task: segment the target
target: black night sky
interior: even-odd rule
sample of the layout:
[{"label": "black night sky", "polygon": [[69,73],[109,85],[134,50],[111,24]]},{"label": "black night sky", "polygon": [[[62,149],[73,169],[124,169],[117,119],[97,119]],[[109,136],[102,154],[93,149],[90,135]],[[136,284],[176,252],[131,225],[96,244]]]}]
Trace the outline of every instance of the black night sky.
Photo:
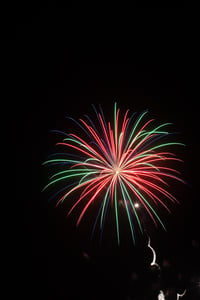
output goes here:
[{"label": "black night sky", "polygon": [[[52,299],[103,299],[146,300],[157,299],[159,290],[164,290],[167,299],[176,299],[176,294],[188,289],[182,300],[200,299],[200,268],[199,253],[200,245],[199,230],[200,226],[198,205],[199,163],[199,111],[196,68],[197,70],[195,47],[186,8],[160,9],[133,9],[132,19],[128,15],[128,9],[123,13],[120,9],[115,13],[93,8],[93,13],[83,13],[82,9],[63,8],[49,3],[46,7],[27,7],[27,11],[18,15],[16,19],[16,33],[13,39],[18,50],[19,86],[22,91],[18,101],[20,134],[17,145],[17,167],[23,177],[24,211],[23,250],[24,272],[23,285],[27,287],[23,292],[27,299],[35,298]],[[47,172],[42,163],[53,150],[55,138],[49,131],[53,129],[67,130],[65,115],[77,119],[86,114],[93,115],[92,104],[97,107],[100,103],[108,119],[113,113],[113,105],[116,100],[122,111],[128,110],[140,112],[148,108],[150,117],[155,118],[159,123],[172,122],[174,130],[180,132],[177,138],[187,146],[176,151],[184,161],[181,171],[189,186],[173,186],[174,192],[178,194],[181,205],[173,205],[173,214],[164,216],[167,232],[161,229],[149,228],[152,244],[157,254],[157,262],[161,268],[161,274],[149,267],[153,255],[147,245],[148,240],[146,236],[140,236],[134,248],[128,237],[118,248],[115,231],[110,238],[106,236],[107,242],[99,246],[96,238],[92,245],[87,238],[90,234],[90,224],[77,230],[73,218],[65,219],[66,212],[60,207],[55,208],[55,202],[48,203],[47,194],[40,192],[47,182]],[[19,175],[19,182],[18,187],[22,186]]]}]

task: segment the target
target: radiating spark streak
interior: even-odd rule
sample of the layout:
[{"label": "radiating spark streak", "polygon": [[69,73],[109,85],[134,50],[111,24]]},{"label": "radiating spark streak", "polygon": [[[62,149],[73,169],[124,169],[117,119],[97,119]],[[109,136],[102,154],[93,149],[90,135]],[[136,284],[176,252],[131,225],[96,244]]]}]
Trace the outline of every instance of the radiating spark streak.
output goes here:
[{"label": "radiating spark streak", "polygon": [[144,116],[147,112],[146,110],[145,112],[144,112],[140,115],[138,119],[135,123],[133,129],[134,130],[132,130],[127,143],[124,151],[126,151],[129,146],[130,149],[130,146],[129,145],[132,138],[135,132],[138,125]]},{"label": "radiating spark streak", "polygon": [[[171,193],[169,181],[173,180],[181,183],[185,182],[179,177],[181,173],[169,164],[182,162],[174,153],[165,150],[166,148],[183,145],[182,143],[164,140],[171,134],[165,128],[172,123],[167,123],[156,126],[153,125],[154,119],[144,120],[147,115],[147,111],[140,114],[134,121],[135,114],[128,118],[129,109],[120,120],[120,110],[115,102],[114,107],[113,123],[106,121],[101,107],[99,112],[94,108],[96,115],[96,122],[86,115],[86,120],[80,118],[79,121],[73,120],[82,135],[71,133],[67,134],[61,131],[53,131],[65,137],[55,145],[63,149],[57,153],[49,156],[49,159],[42,164],[46,166],[54,168],[54,173],[49,175],[49,180],[43,190],[53,190],[59,185],[57,192],[52,194],[58,197],[57,206],[65,201],[74,195],[74,201],[68,211],[67,217],[76,209],[82,208],[77,218],[77,227],[85,215],[89,213],[90,208],[94,202],[96,203],[98,211],[93,228],[93,233],[99,221],[99,228],[102,236],[104,226],[109,205],[113,208],[118,244],[120,244],[120,234],[121,230],[120,223],[119,202],[123,202],[133,242],[135,244],[135,220],[142,233],[141,222],[135,204],[137,200],[138,207],[143,207],[145,212],[149,215],[156,227],[159,222],[165,230],[165,226],[159,216],[158,205],[162,206],[170,213],[172,212],[168,207],[168,202],[179,203],[178,199]],[[149,241],[149,247],[152,248]]]},{"label": "radiating spark streak", "polygon": [[111,155],[112,155],[112,149],[111,144],[109,139],[108,134],[106,130],[105,125],[102,118],[100,114],[99,113],[99,118],[102,126],[104,135],[105,135],[107,144]]},{"label": "radiating spark streak", "polygon": [[118,215],[118,211],[117,196],[117,187],[115,184],[114,191],[114,199],[115,213],[116,221],[117,237],[118,245],[120,244],[119,229],[119,224]]},{"label": "radiating spark streak", "polygon": [[109,179],[108,179],[104,181],[103,182],[96,191],[87,203],[83,209],[79,217],[77,222],[77,226],[78,226],[82,218],[89,206],[93,201],[95,198],[106,185]]},{"label": "radiating spark streak", "polygon": [[[145,184],[149,186],[149,187],[154,189],[158,191],[167,197],[174,202],[176,201],[176,198],[172,196],[172,195],[162,188],[157,185],[154,184],[146,180],[138,178],[136,179],[126,175],[127,176],[123,176],[128,179],[136,185],[141,186],[137,184],[139,183],[137,182],[142,182],[143,186]],[[152,178],[153,178],[153,176],[149,176]]]},{"label": "radiating spark streak", "polygon": [[69,216],[74,209],[80,202],[83,198],[90,194],[93,190],[96,190],[98,194],[99,190],[99,186],[101,186],[101,182],[103,181],[99,182],[95,182],[95,186],[94,184],[93,180],[89,185],[87,185],[83,192],[81,194],[79,198],[72,207],[68,213]]},{"label": "radiating spark streak", "polygon": [[177,300],[179,300],[179,298],[183,297],[185,294],[187,290],[185,289],[183,293],[181,294],[177,293]]},{"label": "radiating spark streak", "polygon": [[109,194],[112,183],[112,181],[108,189],[107,190],[105,195],[104,198],[101,211],[101,217],[100,226],[101,230],[103,228],[103,224],[105,219],[106,211],[108,204],[108,194]]},{"label": "radiating spark streak", "polygon": [[132,238],[133,242],[135,243],[134,233],[133,229],[133,225],[131,221],[131,218],[129,209],[127,203],[125,194],[126,192],[126,188],[122,181],[123,180],[119,180],[121,188],[124,201],[127,214],[130,227]]},{"label": "radiating spark streak", "polygon": [[123,178],[127,184],[143,205],[150,216],[156,227],[157,227],[157,224],[155,219],[152,214],[153,213],[154,215],[160,223],[165,230],[166,230],[164,225],[162,221],[161,220],[158,215],[149,203],[145,198],[139,191],[139,190],[134,187],[134,185],[133,185],[129,182],[124,179],[126,178]]},{"label": "radiating spark streak", "polygon": [[[73,192],[77,190],[82,188],[84,186],[91,183],[91,184],[95,184],[97,183],[96,179],[94,183],[94,179],[89,179],[91,180],[88,180],[78,185],[77,185],[68,192],[62,197],[59,200],[56,205],[57,206],[61,203]],[[77,203],[80,202],[81,199],[79,198],[75,204],[75,205],[79,204]],[[103,180],[101,179],[105,178],[105,176],[101,176],[103,177],[99,178],[99,180]]]}]

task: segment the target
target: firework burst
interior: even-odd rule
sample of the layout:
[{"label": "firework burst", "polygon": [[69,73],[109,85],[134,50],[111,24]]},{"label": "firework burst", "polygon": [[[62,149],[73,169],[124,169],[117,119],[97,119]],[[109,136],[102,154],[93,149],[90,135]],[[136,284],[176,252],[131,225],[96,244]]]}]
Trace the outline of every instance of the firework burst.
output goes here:
[{"label": "firework burst", "polygon": [[134,223],[142,230],[141,221],[137,211],[137,207],[143,207],[155,225],[159,223],[165,228],[157,211],[160,204],[170,213],[170,208],[166,205],[169,200],[175,203],[179,201],[168,191],[169,184],[167,180],[171,179],[182,182],[184,181],[179,177],[180,173],[176,169],[169,167],[169,162],[176,161],[181,161],[174,153],[164,150],[175,145],[184,145],[177,142],[163,142],[165,137],[170,134],[165,128],[171,123],[167,123],[157,126],[153,125],[153,119],[146,121],[147,110],[138,115],[134,114],[128,118],[128,109],[120,120],[120,111],[114,103],[114,121],[112,126],[110,122],[106,122],[104,115],[101,108],[99,114],[95,108],[95,112],[98,120],[94,123],[88,116],[75,122],[78,126],[81,135],[63,133],[64,137],[62,141],[55,144],[63,148],[64,153],[58,153],[48,159],[44,164],[54,167],[55,172],[49,179],[49,181],[44,190],[57,187],[59,182],[62,187],[56,191],[57,205],[65,201],[73,194],[77,197],[76,201],[68,212],[68,216],[75,210],[79,211],[77,226],[79,225],[83,217],[86,217],[90,206],[94,203],[98,203],[99,207],[96,219],[94,223],[93,232],[98,223],[102,232],[109,206],[113,207],[115,218],[117,236],[118,244],[120,241],[119,208],[122,202],[125,209],[133,241],[135,243]]}]

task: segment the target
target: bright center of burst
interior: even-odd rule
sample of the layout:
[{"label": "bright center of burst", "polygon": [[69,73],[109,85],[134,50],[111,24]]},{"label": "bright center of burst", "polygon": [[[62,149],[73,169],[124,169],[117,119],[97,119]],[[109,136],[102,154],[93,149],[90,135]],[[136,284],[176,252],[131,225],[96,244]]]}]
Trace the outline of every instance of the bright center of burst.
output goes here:
[{"label": "bright center of burst", "polygon": [[117,176],[120,172],[120,168],[119,167],[116,167],[114,168],[114,172]]}]

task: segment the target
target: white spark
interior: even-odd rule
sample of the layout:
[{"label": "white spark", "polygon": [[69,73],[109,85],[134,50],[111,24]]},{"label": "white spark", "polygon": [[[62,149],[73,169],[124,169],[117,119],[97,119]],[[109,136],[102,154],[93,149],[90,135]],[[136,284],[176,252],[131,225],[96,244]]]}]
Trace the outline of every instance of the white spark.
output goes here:
[{"label": "white spark", "polygon": [[148,246],[151,250],[153,254],[153,259],[150,265],[153,266],[154,265],[159,266],[156,262],[156,254],[155,250],[151,247],[150,242],[150,238],[149,236],[148,245]]},{"label": "white spark", "polygon": [[165,296],[162,290],[161,289],[158,296],[158,300],[165,300]]},{"label": "white spark", "polygon": [[179,298],[184,296],[186,292],[186,289],[182,294],[178,294],[177,292],[177,300],[179,300]]}]

